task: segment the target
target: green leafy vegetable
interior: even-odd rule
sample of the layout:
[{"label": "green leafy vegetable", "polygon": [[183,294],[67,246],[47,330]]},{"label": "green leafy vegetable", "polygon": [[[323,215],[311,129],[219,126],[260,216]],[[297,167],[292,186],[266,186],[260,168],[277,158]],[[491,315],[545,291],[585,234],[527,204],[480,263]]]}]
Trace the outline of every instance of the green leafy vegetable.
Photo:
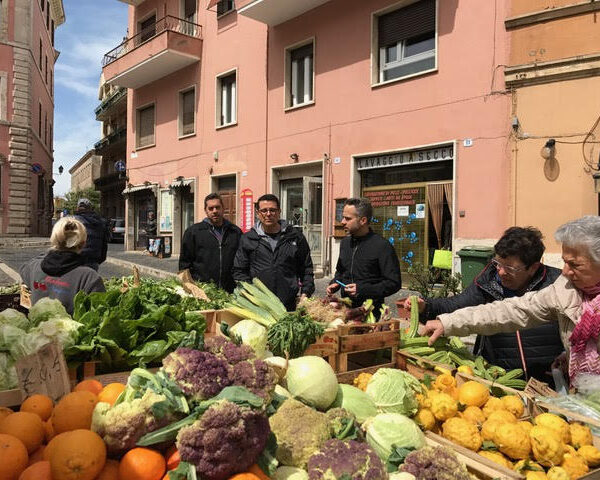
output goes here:
[{"label": "green leafy vegetable", "polygon": [[278,321],[269,327],[267,337],[267,341],[270,351],[276,356],[295,358],[302,356],[308,347],[318,339],[324,332],[324,327],[313,321],[304,308],[301,308],[292,313],[287,313],[281,317]]}]

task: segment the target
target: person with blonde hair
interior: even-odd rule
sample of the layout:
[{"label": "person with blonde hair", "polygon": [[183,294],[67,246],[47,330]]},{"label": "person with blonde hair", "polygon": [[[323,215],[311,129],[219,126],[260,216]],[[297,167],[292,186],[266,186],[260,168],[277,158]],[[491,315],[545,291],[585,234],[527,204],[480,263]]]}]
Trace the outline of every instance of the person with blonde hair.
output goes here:
[{"label": "person with blonde hair", "polygon": [[45,297],[60,300],[69,314],[73,313],[73,298],[80,291],[89,292],[104,292],[105,288],[102,279],[96,271],[84,265],[84,259],[80,254],[86,242],[87,236],[85,226],[78,220],[73,217],[63,217],[57,221],[53,228],[50,239],[51,249],[45,254],[38,256],[20,267],[21,278],[30,291],[32,304]]}]

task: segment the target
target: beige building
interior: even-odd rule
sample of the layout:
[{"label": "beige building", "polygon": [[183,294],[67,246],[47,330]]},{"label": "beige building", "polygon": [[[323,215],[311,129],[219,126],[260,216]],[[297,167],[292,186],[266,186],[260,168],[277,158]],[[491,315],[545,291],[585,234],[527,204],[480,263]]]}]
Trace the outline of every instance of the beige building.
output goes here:
[{"label": "beige building", "polygon": [[73,167],[69,171],[71,178],[71,190],[81,190],[95,187],[94,181],[100,177],[101,171],[101,161],[102,157],[95,154],[95,150],[91,149],[83,155]]}]

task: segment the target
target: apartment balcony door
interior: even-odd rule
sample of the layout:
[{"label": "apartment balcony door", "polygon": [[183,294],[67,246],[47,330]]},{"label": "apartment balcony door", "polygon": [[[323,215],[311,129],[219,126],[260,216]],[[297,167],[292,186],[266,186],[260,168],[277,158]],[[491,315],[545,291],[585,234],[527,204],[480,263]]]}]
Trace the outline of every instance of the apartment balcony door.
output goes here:
[{"label": "apartment balcony door", "polygon": [[184,34],[190,35],[194,35],[197,33],[195,32],[197,21],[197,0],[181,0],[181,10],[182,14],[181,17],[186,21],[182,23],[182,29]]}]

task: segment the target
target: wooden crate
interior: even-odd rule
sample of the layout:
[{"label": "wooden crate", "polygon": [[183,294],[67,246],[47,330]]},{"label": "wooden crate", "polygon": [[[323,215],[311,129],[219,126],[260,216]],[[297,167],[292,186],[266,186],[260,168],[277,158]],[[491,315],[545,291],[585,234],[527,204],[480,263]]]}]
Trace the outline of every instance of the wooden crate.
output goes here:
[{"label": "wooden crate", "polygon": [[[393,319],[393,320],[371,324],[349,325],[343,325],[338,328],[339,342],[339,352],[337,355],[337,361],[336,372],[341,373],[348,371],[348,355],[355,353],[380,350],[385,349],[391,349],[391,360],[389,364],[395,367],[396,363],[396,353],[399,340],[399,319]],[[380,369],[383,365],[378,366]]]},{"label": "wooden crate", "polygon": [[410,354],[402,350],[398,350],[396,355],[397,367],[398,368],[406,371],[420,380],[422,380],[427,375],[434,378],[441,374],[439,371],[435,370],[435,367],[440,367],[453,372],[455,371],[455,367],[450,365],[432,361],[425,358]]},{"label": "wooden crate", "polygon": [[9,390],[0,391],[0,407],[17,407],[21,404],[24,399],[22,393],[20,389],[13,389]]},{"label": "wooden crate", "polygon": [[352,385],[354,380],[359,374],[364,373],[374,374],[379,368],[396,368],[395,364],[391,363],[384,364],[353,370],[345,372],[337,373],[336,375],[338,383],[342,383]]}]

